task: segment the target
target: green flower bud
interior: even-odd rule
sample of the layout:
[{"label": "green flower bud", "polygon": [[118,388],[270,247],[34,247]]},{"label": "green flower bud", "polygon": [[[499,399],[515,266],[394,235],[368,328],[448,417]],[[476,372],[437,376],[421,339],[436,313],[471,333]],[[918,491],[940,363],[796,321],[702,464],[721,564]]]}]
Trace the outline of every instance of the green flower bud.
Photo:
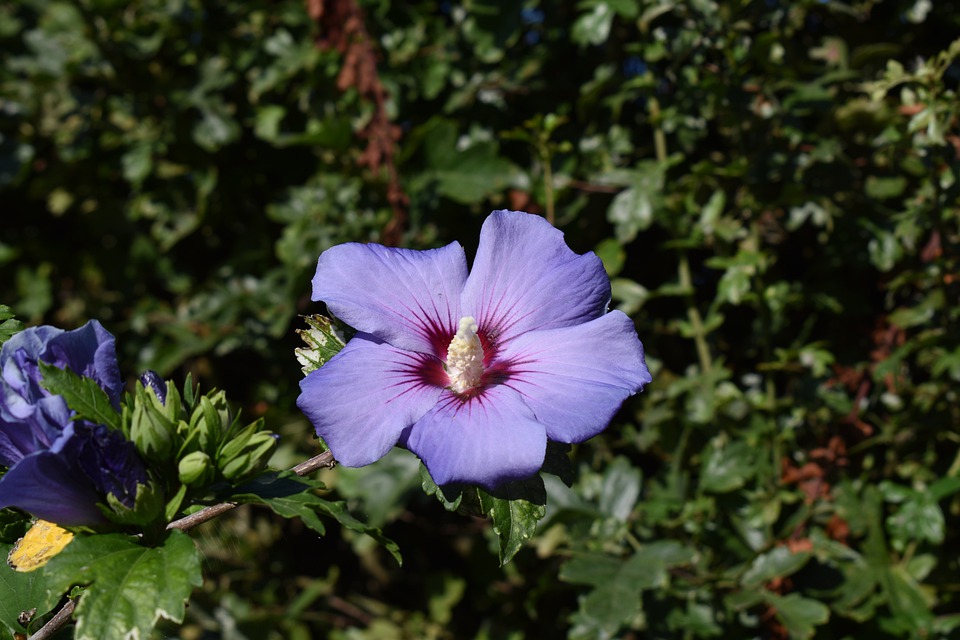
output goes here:
[{"label": "green flower bud", "polygon": [[252,475],[264,467],[277,446],[278,437],[270,431],[258,431],[262,421],[257,421],[242,431],[239,435],[224,446],[218,458],[218,464],[225,479],[232,482],[239,480]]},{"label": "green flower bud", "polygon": [[[252,423],[235,433],[229,434],[229,438],[223,443],[217,455],[218,461],[227,461],[239,455],[253,436],[262,426],[262,419]],[[224,464],[220,464],[221,468]]]},{"label": "green flower bud", "polygon": [[153,393],[145,391],[143,387],[138,384],[130,427],[130,438],[134,443],[137,449],[145,458],[158,461],[169,461],[174,451],[177,427],[176,422],[165,415],[165,409]]},{"label": "green flower bud", "polygon": [[224,392],[220,391],[211,396],[202,396],[194,410],[190,423],[190,432],[188,439],[196,438],[196,447],[200,450],[213,454],[227,430],[231,422],[231,415]]},{"label": "green flower bud", "polygon": [[179,461],[178,470],[178,474],[180,482],[186,485],[194,487],[202,486],[212,481],[215,473],[215,468],[212,460],[208,454],[202,451],[195,451],[186,455]]}]

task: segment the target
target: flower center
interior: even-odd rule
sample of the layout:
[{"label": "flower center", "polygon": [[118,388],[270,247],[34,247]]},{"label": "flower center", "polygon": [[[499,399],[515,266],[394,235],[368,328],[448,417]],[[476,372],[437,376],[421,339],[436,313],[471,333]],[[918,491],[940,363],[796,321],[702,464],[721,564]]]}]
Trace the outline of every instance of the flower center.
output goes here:
[{"label": "flower center", "polygon": [[477,331],[478,327],[474,318],[468,316],[460,319],[458,331],[450,342],[447,351],[446,370],[450,380],[450,388],[457,393],[462,393],[477,386],[480,382],[483,372],[483,366],[484,352]]}]

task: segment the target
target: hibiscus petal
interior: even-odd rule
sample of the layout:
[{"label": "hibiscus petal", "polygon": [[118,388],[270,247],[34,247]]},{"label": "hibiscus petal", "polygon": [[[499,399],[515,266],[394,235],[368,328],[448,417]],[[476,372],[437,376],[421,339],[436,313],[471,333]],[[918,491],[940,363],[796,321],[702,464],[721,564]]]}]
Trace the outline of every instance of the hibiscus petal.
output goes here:
[{"label": "hibiscus petal", "polygon": [[102,494],[111,494],[128,508],[134,508],[138,485],[146,485],[149,481],[146,469],[133,443],[128,440],[118,431],[103,425],[93,425],[82,422],[76,425],[77,441],[81,444],[75,458],[76,463]]},{"label": "hibiscus petal", "polygon": [[545,424],[548,439],[570,443],[581,442],[601,432],[616,413],[623,401],[652,380],[645,363],[643,348],[632,321],[622,312],[613,311],[595,320],[576,326],[529,333],[517,338],[506,347],[501,355],[508,378],[504,384],[520,393],[539,421]]},{"label": "hibiscus petal", "polygon": [[93,525],[107,521],[95,504],[101,499],[91,485],[77,468],[73,467],[62,457],[49,451],[42,451],[23,458],[0,478],[0,508],[17,507],[41,519],[51,521],[63,526]]},{"label": "hibiscus petal", "polygon": [[402,430],[416,422],[434,406],[440,396],[443,372],[440,362],[430,356],[398,349],[368,334],[361,333],[354,337],[335,357],[300,381],[301,393],[296,403],[329,446],[336,459],[345,466],[356,467],[372,463],[385,455],[397,442]]},{"label": "hibiscus petal", "polygon": [[103,388],[115,407],[119,409],[119,402],[123,384],[116,355],[114,336],[110,333],[96,320],[91,320],[78,329],[61,333],[50,339],[40,357],[45,362],[61,368],[68,368],[80,375],[92,378]]},{"label": "hibiscus petal", "polygon": [[464,287],[461,303],[465,315],[473,315],[490,344],[499,347],[525,332],[580,324],[603,314],[610,299],[610,284],[600,260],[594,253],[577,255],[565,244],[562,233],[539,216],[513,211],[494,211],[483,224],[477,255],[470,275]]},{"label": "hibiscus petal", "polygon": [[97,320],[91,320],[78,329],[67,331],[48,326],[31,327],[19,333],[5,343],[0,358],[5,383],[27,400],[32,400],[36,393],[40,392],[37,386],[40,377],[37,361],[41,360],[56,367],[69,369],[78,374],[92,378],[103,388],[115,406],[119,409],[119,399],[123,386],[115,351],[115,338]]},{"label": "hibiscus petal", "polygon": [[348,243],[333,247],[321,254],[313,282],[313,300],[325,302],[331,313],[358,330],[373,334],[396,347],[440,356],[455,332],[459,318],[460,293],[467,276],[466,258],[462,247],[456,242],[439,249],[420,251],[385,247],[377,244]]},{"label": "hibiscus petal", "polygon": [[33,406],[24,402],[11,403],[15,410],[24,415],[19,415],[15,412],[4,412],[4,406],[0,400],[0,464],[10,467],[29,454],[55,446],[56,442],[62,439],[67,432],[73,434],[72,412],[68,407],[65,400],[60,396],[41,397]]},{"label": "hibiscus petal", "polygon": [[31,425],[18,421],[6,421],[0,415],[0,465],[11,467],[24,457],[37,449],[36,440]]},{"label": "hibiscus petal", "polygon": [[461,482],[493,488],[506,481],[522,479],[536,473],[543,464],[546,445],[544,426],[538,422],[520,397],[510,389],[501,386],[488,388],[465,402],[449,391],[445,391],[438,404],[411,428],[407,441],[408,447],[421,458],[437,485]]}]

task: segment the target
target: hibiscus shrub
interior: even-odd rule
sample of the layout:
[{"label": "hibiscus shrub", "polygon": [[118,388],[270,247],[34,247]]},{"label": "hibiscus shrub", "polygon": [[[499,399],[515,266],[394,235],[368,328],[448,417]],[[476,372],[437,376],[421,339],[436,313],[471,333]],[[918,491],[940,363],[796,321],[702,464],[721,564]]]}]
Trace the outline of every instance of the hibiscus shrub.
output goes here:
[{"label": "hibiscus shrub", "polygon": [[[437,445],[405,431],[409,415],[343,455],[370,466],[324,470],[318,477],[355,512],[399,544],[405,564],[396,566],[387,547],[334,522],[325,537],[264,510],[242,510],[201,527],[204,579],[174,636],[241,632],[248,637],[479,637],[664,638],[957,637],[960,497],[960,212],[959,15],[953,1],[618,0],[495,2],[148,0],[122,8],[101,0],[22,0],[0,8],[0,189],[0,298],[28,324],[76,328],[95,317],[116,336],[121,371],[131,378],[145,370],[224,389],[281,436],[271,465],[285,469],[319,452],[315,429],[336,449],[344,432],[328,423],[338,403],[381,417],[381,406],[357,403],[363,376],[323,385],[324,401],[312,406],[309,386],[347,361],[302,378],[294,354],[312,372],[339,326],[304,314],[339,313],[362,332],[351,353],[383,352],[381,327],[364,323],[343,295],[370,295],[387,306],[400,281],[386,282],[367,259],[341,265],[357,290],[331,276],[311,285],[319,257],[344,242],[373,242],[423,251],[461,242],[474,270],[488,269],[479,230],[492,210],[525,210],[554,223],[575,255],[595,252],[611,282],[611,319],[630,317],[644,346],[652,382],[627,400],[603,434],[585,442],[568,434],[546,445],[540,519],[530,539],[509,528],[511,504],[438,488],[403,442],[446,480],[461,470]],[[465,310],[445,320],[431,348],[483,346],[484,318]],[[52,441],[22,440],[0,449],[9,474],[24,474],[24,460],[54,459]],[[571,276],[535,285],[528,302],[576,308]],[[612,337],[602,345],[572,339],[570,369],[611,356]],[[597,409],[554,387],[552,409],[593,415]],[[549,266],[536,245],[519,251],[523,278]],[[74,467],[75,491],[104,492],[102,480]],[[3,510],[0,529],[5,544],[22,534],[23,523]],[[28,433],[39,440],[68,432],[62,421]],[[190,481],[208,472],[199,453],[183,470]],[[483,450],[494,470],[515,451]],[[76,423],[68,442],[92,438],[92,427]],[[17,630],[17,612],[0,607],[5,625]],[[517,555],[497,566],[505,539]],[[6,395],[17,372],[3,368]],[[640,381],[606,392],[626,396]],[[0,324],[3,340],[17,327]]]}]

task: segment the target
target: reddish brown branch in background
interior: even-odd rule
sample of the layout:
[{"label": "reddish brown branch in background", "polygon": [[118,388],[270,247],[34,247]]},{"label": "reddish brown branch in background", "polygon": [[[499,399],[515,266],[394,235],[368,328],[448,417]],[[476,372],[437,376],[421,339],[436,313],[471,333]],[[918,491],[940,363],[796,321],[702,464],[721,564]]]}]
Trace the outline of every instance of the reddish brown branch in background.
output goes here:
[{"label": "reddish brown branch in background", "polygon": [[409,200],[400,183],[395,163],[395,146],[401,136],[401,128],[391,122],[386,110],[387,92],[377,73],[377,57],[373,42],[366,30],[362,12],[354,0],[306,0],[308,13],[318,26],[317,46],[327,49],[334,49],[343,55],[343,65],[337,79],[337,86],[342,91],[354,87],[361,97],[374,103],[374,111],[370,120],[357,134],[366,144],[359,158],[359,164],[368,168],[375,174],[385,169],[387,176],[387,198],[392,210],[392,218],[382,233],[382,243],[393,246],[400,243],[406,220],[406,210]]}]

